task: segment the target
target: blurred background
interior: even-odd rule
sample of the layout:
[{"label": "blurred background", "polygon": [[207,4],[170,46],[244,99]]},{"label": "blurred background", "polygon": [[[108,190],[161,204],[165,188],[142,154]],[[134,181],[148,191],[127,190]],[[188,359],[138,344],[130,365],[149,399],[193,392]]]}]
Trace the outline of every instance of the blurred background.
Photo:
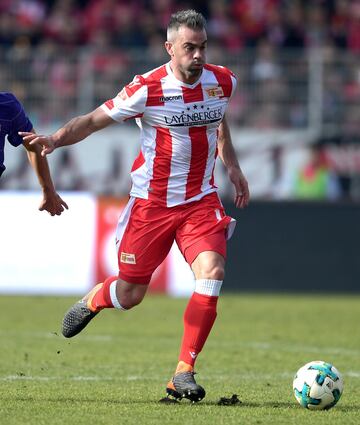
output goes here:
[{"label": "blurred background", "polygon": [[[2,91],[11,91],[20,99],[38,132],[50,133],[76,115],[88,112],[119,92],[132,78],[168,61],[164,47],[165,29],[172,12],[192,7],[206,16],[209,42],[208,62],[228,66],[238,76],[238,86],[227,113],[234,144],[243,170],[249,181],[252,201],[247,211],[237,211],[232,207],[233,192],[223,167],[219,163],[215,172],[219,191],[228,213],[238,220],[238,230],[229,245],[226,290],[269,291],[359,291],[360,273],[360,0],[220,0],[212,1],[140,0],[133,2],[118,0],[0,0],[0,86]],[[26,232],[33,227],[29,218],[38,213],[29,192],[39,189],[23,150],[6,147],[6,170],[0,181],[0,213],[2,220],[10,223],[7,240],[2,232],[0,292],[51,291],[50,277],[72,245],[81,240],[85,197],[87,201],[86,214],[94,218],[83,229],[83,235],[93,235],[87,243],[88,254],[83,265],[74,267],[74,256],[82,250],[81,245],[70,255],[67,270],[75,269],[73,277],[61,278],[61,270],[56,271],[59,283],[52,291],[79,292],[116,268],[116,253],[107,247],[129,188],[129,170],[139,148],[138,131],[133,122],[92,135],[88,141],[67,149],[56,151],[49,159],[56,188],[69,200],[70,210],[59,218],[41,217],[36,223],[39,231],[26,238]],[[175,251],[159,273],[153,290],[181,293],[189,291],[184,276],[191,282],[191,275]],[[59,256],[47,275],[42,268],[30,269],[37,261],[36,243],[42,253],[55,245]],[[11,271],[23,257],[27,258],[27,266],[15,278]],[[87,270],[81,278],[76,274],[81,267]],[[18,234],[23,244],[10,242]],[[44,232],[44,222],[50,227]],[[24,240],[29,244],[24,252]]]}]

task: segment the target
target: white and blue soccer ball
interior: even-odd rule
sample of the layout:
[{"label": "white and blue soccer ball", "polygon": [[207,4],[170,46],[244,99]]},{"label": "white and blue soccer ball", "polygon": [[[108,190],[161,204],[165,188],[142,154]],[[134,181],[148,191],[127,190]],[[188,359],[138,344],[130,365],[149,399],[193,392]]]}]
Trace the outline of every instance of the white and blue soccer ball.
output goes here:
[{"label": "white and blue soccer ball", "polygon": [[322,410],[332,408],[339,400],[343,391],[343,380],[341,375],[337,369],[332,364],[322,361],[313,361],[306,364],[299,369],[296,374],[293,381],[293,388],[294,394],[299,404],[305,408],[312,410]]}]

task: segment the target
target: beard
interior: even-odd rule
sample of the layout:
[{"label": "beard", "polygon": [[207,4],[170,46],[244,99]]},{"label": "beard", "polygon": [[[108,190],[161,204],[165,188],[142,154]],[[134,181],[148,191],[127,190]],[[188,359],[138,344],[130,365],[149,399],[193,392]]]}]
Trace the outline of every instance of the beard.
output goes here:
[{"label": "beard", "polygon": [[195,81],[200,78],[203,70],[204,64],[202,63],[196,64],[196,65],[193,63],[187,66],[183,66],[179,65],[178,68],[179,72],[187,79],[189,79],[193,81]]},{"label": "beard", "polygon": [[197,77],[201,75],[202,71],[202,68],[191,68],[187,70],[189,71],[188,72],[189,76],[193,77]]},{"label": "beard", "polygon": [[201,63],[197,64],[192,64],[187,68],[186,72],[187,72],[189,76],[193,77],[197,77],[201,75],[203,68],[203,64]]}]

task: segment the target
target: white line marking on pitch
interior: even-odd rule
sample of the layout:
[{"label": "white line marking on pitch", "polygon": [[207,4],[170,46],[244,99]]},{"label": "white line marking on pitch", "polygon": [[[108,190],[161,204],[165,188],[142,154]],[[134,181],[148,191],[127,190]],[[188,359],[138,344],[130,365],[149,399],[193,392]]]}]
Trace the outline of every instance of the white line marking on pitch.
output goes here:
[{"label": "white line marking on pitch", "polygon": [[158,379],[160,378],[150,377],[137,376],[117,377],[113,378],[113,377],[88,376],[61,377],[36,376],[19,375],[10,375],[8,376],[0,377],[0,381],[61,381],[121,381],[135,381],[144,379],[145,380],[151,380]]},{"label": "white line marking on pitch", "polygon": [[[276,343],[257,341],[245,341],[237,340],[239,341],[224,342],[220,345],[226,346],[231,345],[236,345],[240,347],[251,348],[265,351],[277,349],[277,351],[290,352],[315,353],[326,355],[326,354],[337,355],[360,356],[360,350],[356,349],[350,349],[338,347],[328,347],[306,346],[295,344],[283,344],[280,342]],[[60,340],[67,341],[60,333],[54,332],[16,332],[0,331],[0,335],[5,335],[28,336],[32,338],[60,338]],[[92,334],[88,335],[82,335],[81,337],[83,341],[95,342],[99,341],[104,343],[108,342],[110,343],[121,339],[121,335],[101,335]],[[168,341],[168,338],[164,338],[164,342]],[[211,341],[208,345],[212,345]]]},{"label": "white line marking on pitch", "polygon": [[[138,380],[164,381],[158,377],[160,376],[141,376],[131,375],[123,377],[111,377],[89,376],[59,377],[15,375],[10,375],[8,376],[0,377],[0,381],[8,382],[15,381],[92,381],[96,382],[109,381],[140,381]],[[286,379],[293,377],[294,373],[289,372],[275,373],[271,374],[255,373],[247,372],[249,373],[231,374],[232,378],[243,379],[241,380],[250,379],[257,379],[261,377],[263,379],[273,379],[277,377],[279,378]],[[220,375],[212,374],[211,376],[203,377],[205,381],[215,379],[226,380],[230,379],[228,375]],[[348,371],[341,374],[345,377],[355,378],[360,379],[360,371]]]},{"label": "white line marking on pitch", "polygon": [[[286,352],[297,352],[295,353],[303,352],[301,353],[307,352],[311,353],[326,354],[337,355],[337,354],[353,356],[360,356],[360,350],[354,349],[350,349],[338,347],[330,347],[310,346],[306,346],[295,344],[290,344],[274,343],[255,341],[237,341],[235,344],[232,340],[231,345],[236,345],[240,347],[251,348],[264,351],[274,350]],[[221,345],[225,345],[226,346],[231,344],[222,343]]]}]

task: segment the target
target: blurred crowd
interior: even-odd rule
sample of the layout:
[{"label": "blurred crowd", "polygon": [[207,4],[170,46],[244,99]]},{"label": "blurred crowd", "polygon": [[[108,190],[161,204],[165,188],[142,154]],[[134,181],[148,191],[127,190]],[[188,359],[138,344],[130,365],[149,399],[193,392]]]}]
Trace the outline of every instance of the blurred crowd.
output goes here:
[{"label": "blurred crowd", "polygon": [[164,30],[172,13],[177,10],[190,7],[202,12],[208,20],[208,32],[211,37],[215,37],[228,52],[237,51],[245,47],[254,47],[266,39],[272,46],[302,49],[306,47],[331,44],[340,49],[347,49],[355,53],[360,53],[360,5],[358,0],[218,0],[208,1],[196,0],[192,1],[180,0],[140,0],[133,2],[122,0],[0,0],[0,45],[14,47],[18,43],[27,42],[34,46],[49,40],[62,45],[74,46],[100,43],[119,48],[142,47],[158,49],[159,40],[164,39]]},{"label": "blurred crowd", "polygon": [[[165,30],[171,14],[177,10],[190,7],[201,11],[208,20],[209,48],[209,61],[229,66],[239,78],[239,88],[231,103],[228,116],[231,123],[238,126],[265,129],[318,127],[323,123],[329,126],[342,125],[351,131],[358,128],[360,89],[360,0],[193,0],[140,0],[133,2],[122,0],[0,0],[0,85],[15,92],[31,111],[35,121],[41,125],[53,122],[61,123],[75,114],[86,112],[116,94],[135,74],[142,73],[168,60],[164,48]],[[312,88],[314,82],[322,85],[323,94]],[[317,66],[321,57],[323,69]],[[321,115],[315,111],[322,109]]]}]

